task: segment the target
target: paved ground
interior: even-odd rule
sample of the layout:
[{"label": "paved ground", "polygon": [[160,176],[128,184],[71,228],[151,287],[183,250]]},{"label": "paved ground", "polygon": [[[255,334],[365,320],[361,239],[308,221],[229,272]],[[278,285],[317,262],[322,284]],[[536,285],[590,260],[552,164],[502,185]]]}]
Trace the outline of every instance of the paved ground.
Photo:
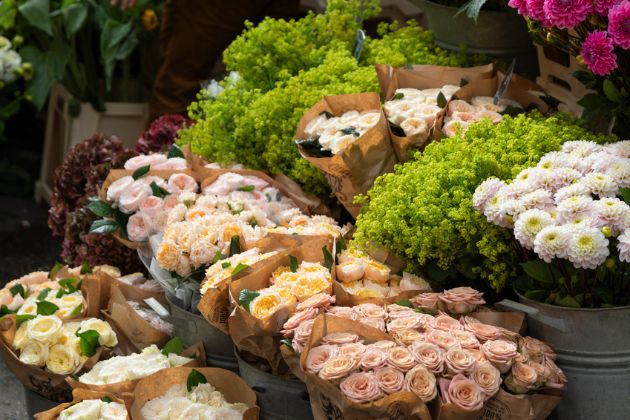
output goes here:
[{"label": "paved ground", "polygon": [[[47,210],[44,204],[40,205],[29,198],[17,198],[0,196],[0,287],[8,281],[31,271],[39,269],[48,270],[55,262],[60,250],[60,241],[53,239],[46,224]],[[2,361],[0,365],[0,420],[20,420],[29,418],[26,409],[22,385],[15,378]]]}]

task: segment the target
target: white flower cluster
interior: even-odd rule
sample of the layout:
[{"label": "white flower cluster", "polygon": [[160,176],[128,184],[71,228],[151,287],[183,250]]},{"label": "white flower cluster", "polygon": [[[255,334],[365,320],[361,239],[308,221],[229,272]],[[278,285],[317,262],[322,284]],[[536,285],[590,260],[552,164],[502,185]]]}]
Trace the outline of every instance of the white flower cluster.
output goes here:
[{"label": "white flower cluster", "polygon": [[56,290],[47,292],[40,292],[43,294],[33,294],[29,295],[17,312],[18,315],[37,315],[38,307],[38,302],[48,302],[53,304],[59,308],[53,313],[63,321],[82,317],[85,313],[87,309],[87,304],[84,297],[80,291],[62,295],[58,299]]},{"label": "white flower cluster", "polygon": [[304,131],[306,135],[312,138],[317,138],[323,150],[328,150],[336,155],[356,141],[371,128],[377,124],[381,116],[380,112],[367,112],[349,111],[338,117],[329,116],[327,113],[323,113],[318,117],[309,122]]},{"label": "white flower cluster", "polygon": [[17,330],[12,345],[14,349],[20,351],[19,360],[26,364],[38,366],[46,366],[51,372],[62,375],[70,374],[76,371],[88,358],[81,353],[80,338],[75,334],[93,330],[99,333],[99,344],[111,348],[117,344],[117,338],[110,325],[106,322],[95,318],[91,318],[78,322],[69,322],[65,323],[58,317],[54,315],[47,316],[39,315],[33,319],[23,322]]},{"label": "white flower cluster", "polygon": [[450,102],[447,108],[446,117],[444,122],[443,131],[447,137],[451,137],[457,134],[464,134],[467,130],[470,124],[487,118],[491,120],[493,124],[498,124],[503,118],[502,113],[509,107],[518,108],[522,108],[522,105],[515,101],[507,99],[502,99],[495,105],[492,97],[480,96],[471,98],[471,103],[461,100],[454,100]]},{"label": "white flower cluster", "polygon": [[182,366],[191,361],[193,359],[172,353],[167,356],[163,355],[156,345],[152,345],[143,349],[141,353],[136,353],[125,356],[118,356],[99,362],[88,372],[79,377],[79,381],[86,384],[99,385],[111,384],[131,380],[139,379],[150,375],[163,369]]},{"label": "white flower cluster", "polygon": [[617,237],[620,261],[630,262],[630,207],[617,197],[621,189],[630,187],[630,140],[602,146],[588,141],[571,141],[564,144],[561,151],[549,153],[542,157],[537,166],[521,171],[510,185],[495,178],[488,179],[478,186],[473,197],[473,206],[485,215],[490,222],[500,226],[513,228],[515,237],[524,248],[534,250],[546,263],[555,258],[569,259],[576,268],[593,269],[604,263],[609,255],[609,237]]},{"label": "white flower cluster", "polygon": [[128,415],[125,405],[117,402],[107,402],[100,399],[87,399],[72,405],[60,412],[57,418],[59,420],[75,420],[79,419],[84,420],[126,420]]},{"label": "white flower cluster", "polygon": [[241,420],[245,412],[249,407],[242,403],[230,403],[226,401],[222,393],[209,384],[205,383],[196,385],[189,393],[185,384],[174,385],[162,396],[151,400],[145,403],[141,410],[143,418],[154,420],[175,420],[210,419]]},{"label": "white flower cluster", "polygon": [[17,80],[19,75],[19,70],[22,66],[22,58],[16,51],[12,49],[12,43],[7,38],[0,36],[0,80],[6,84],[9,84]]},{"label": "white flower cluster", "polygon": [[229,278],[239,266],[244,267],[249,267],[260,261],[267,259],[277,254],[276,251],[261,254],[259,249],[255,247],[246,251],[228,258],[218,261],[207,269],[204,282],[201,287],[201,293],[202,295],[209,289],[218,287],[221,283],[223,281]]}]

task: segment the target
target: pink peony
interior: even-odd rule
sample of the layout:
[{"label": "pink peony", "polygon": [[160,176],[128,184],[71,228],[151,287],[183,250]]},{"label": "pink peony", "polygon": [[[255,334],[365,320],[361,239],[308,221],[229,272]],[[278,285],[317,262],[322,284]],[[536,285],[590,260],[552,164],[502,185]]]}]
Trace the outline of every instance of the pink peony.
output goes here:
[{"label": "pink peony", "polygon": [[581,54],[584,62],[592,73],[601,76],[607,75],[617,68],[617,57],[613,51],[614,47],[611,39],[607,35],[606,31],[593,31],[587,35],[582,45]]},{"label": "pink peony", "polygon": [[145,216],[141,211],[132,215],[129,219],[127,225],[127,232],[130,240],[135,242],[139,242],[146,241],[151,233],[151,223],[149,218]]},{"label": "pink peony", "polygon": [[119,208],[123,213],[130,214],[138,210],[141,203],[148,197],[152,195],[152,191],[149,186],[141,182],[136,181],[122,192],[119,198]]},{"label": "pink peony", "polygon": [[124,169],[134,171],[145,166],[151,166],[151,169],[155,169],[154,166],[164,162],[168,159],[165,155],[157,153],[158,154],[140,155],[132,158],[126,161],[124,165]]},{"label": "pink peony", "polygon": [[155,196],[149,196],[140,203],[139,210],[143,213],[149,218],[152,219],[157,217],[159,213],[161,213],[163,206],[163,199]]},{"label": "pink peony", "polygon": [[152,167],[152,169],[159,170],[185,170],[187,167],[187,163],[186,159],[178,157],[172,157],[174,158],[169,158],[165,161],[157,164]]},{"label": "pink peony", "polygon": [[543,8],[546,16],[551,24],[561,29],[568,29],[572,28],[581,22],[585,20],[589,13],[593,12],[593,5],[591,0],[545,0]]},{"label": "pink peony", "polygon": [[178,194],[182,192],[187,191],[195,193],[198,191],[198,185],[196,180],[190,176],[186,174],[181,173],[177,173],[170,176],[168,180],[168,191],[172,194]]},{"label": "pink peony", "polygon": [[608,16],[608,31],[614,43],[624,49],[630,49],[630,27],[628,23],[630,20],[630,1],[624,0],[610,9]]}]

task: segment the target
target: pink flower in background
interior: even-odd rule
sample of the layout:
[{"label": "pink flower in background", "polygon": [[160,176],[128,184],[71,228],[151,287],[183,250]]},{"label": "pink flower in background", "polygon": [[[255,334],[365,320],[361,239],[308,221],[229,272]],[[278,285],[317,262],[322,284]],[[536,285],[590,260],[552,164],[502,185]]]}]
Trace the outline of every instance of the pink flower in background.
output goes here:
[{"label": "pink flower in background", "polygon": [[601,15],[603,16],[607,16],[609,12],[610,9],[615,5],[621,2],[621,0],[595,0],[594,3],[595,11]]},{"label": "pink flower in background", "polygon": [[544,3],[543,9],[547,18],[552,25],[562,29],[572,28],[581,22],[585,20],[589,13],[593,12],[593,5],[592,1],[586,0],[546,0]]},{"label": "pink flower in background", "polygon": [[584,62],[593,74],[603,76],[608,74],[617,68],[617,58],[613,50],[614,49],[612,41],[607,35],[606,31],[593,31],[587,35],[582,45],[581,54]]},{"label": "pink flower in background", "polygon": [[166,151],[175,142],[176,136],[178,131],[188,126],[192,125],[192,121],[180,115],[163,115],[151,123],[149,128],[137,141],[135,147],[136,151],[140,153],[147,154],[153,152],[157,152]]},{"label": "pink flower in background", "polygon": [[630,25],[627,24],[630,22],[630,1],[624,0],[609,10],[608,17],[608,31],[614,43],[622,48],[626,49],[630,49]]},{"label": "pink flower in background", "polygon": [[508,3],[509,6],[518,10],[518,13],[524,16],[528,16],[528,1],[526,0],[509,0]]},{"label": "pink flower in background", "polygon": [[547,17],[545,13],[544,8],[545,0],[526,0],[527,4],[527,9],[528,13],[527,14],[531,19],[535,20],[545,27],[551,26]]},{"label": "pink flower in background", "polygon": [[617,238],[619,242],[617,246],[619,253],[619,260],[623,262],[630,262],[630,229],[627,229]]}]

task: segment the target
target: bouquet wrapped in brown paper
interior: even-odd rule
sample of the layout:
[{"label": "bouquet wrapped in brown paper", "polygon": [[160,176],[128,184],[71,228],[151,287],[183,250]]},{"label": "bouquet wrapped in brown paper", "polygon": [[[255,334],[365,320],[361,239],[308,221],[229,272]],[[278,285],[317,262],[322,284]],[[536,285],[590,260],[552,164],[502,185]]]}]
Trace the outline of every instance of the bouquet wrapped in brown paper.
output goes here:
[{"label": "bouquet wrapped in brown paper", "polygon": [[[215,368],[203,368],[195,369],[184,367],[163,370],[141,380],[134,391],[134,401],[131,409],[131,413],[134,420],[149,420],[159,417],[175,418],[182,414],[181,410],[186,409],[194,418],[209,418],[214,413],[219,414],[219,410],[228,418],[238,418],[239,413],[244,420],[258,420],[260,409],[256,405],[256,397],[254,391],[237,375],[227,370]],[[177,404],[169,404],[173,397],[178,397],[181,403]],[[183,404],[184,399],[189,399],[190,405]],[[196,401],[195,407],[190,406]]]},{"label": "bouquet wrapped in brown paper", "polygon": [[500,389],[498,393],[492,398],[485,403],[481,418],[483,420],[543,420],[549,417],[561,400],[561,396],[549,394],[528,394],[514,395]]},{"label": "bouquet wrapped in brown paper", "polygon": [[[81,389],[76,389],[72,391],[72,401],[61,404],[46,411],[35,414],[35,420],[56,420],[64,410],[74,406],[72,414],[77,415],[77,411],[81,410],[81,407],[76,404],[86,401],[99,401],[95,404],[102,406],[96,409],[93,404],[89,412],[94,413],[97,409],[100,416],[106,417],[102,414],[113,416],[114,415],[121,415],[127,414],[126,419],[131,420],[129,413],[131,404],[118,396],[111,393],[100,392]],[[112,403],[116,403],[115,406],[105,406]],[[71,414],[66,411],[64,414]]]},{"label": "bouquet wrapped in brown paper", "polygon": [[265,360],[269,363],[274,374],[282,374],[287,368],[281,365],[282,360],[279,350],[279,344],[282,337],[281,332],[286,322],[300,304],[314,295],[331,296],[333,279],[328,267],[332,267],[332,239],[313,236],[313,240],[291,250],[290,255],[284,255],[254,272],[230,284],[230,298],[236,306],[228,320],[230,334],[237,348]]},{"label": "bouquet wrapped in brown paper", "polygon": [[392,171],[394,166],[398,162],[391,144],[385,117],[381,109],[379,96],[375,93],[364,93],[332,96],[327,96],[307,111],[299,122],[296,135],[296,142],[302,156],[324,173],[331,188],[339,200],[354,218],[358,215],[360,206],[354,203],[354,197],[360,194],[365,194],[371,187],[378,176]]}]

